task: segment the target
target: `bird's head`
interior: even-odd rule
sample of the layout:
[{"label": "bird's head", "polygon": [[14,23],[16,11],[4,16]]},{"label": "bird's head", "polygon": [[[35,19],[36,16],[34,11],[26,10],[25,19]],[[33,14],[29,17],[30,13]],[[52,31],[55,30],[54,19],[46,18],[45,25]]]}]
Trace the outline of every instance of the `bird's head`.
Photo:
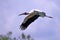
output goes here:
[{"label": "bird's head", "polygon": [[45,12],[39,12],[40,17],[45,17],[46,16]]},{"label": "bird's head", "polygon": [[45,12],[41,12],[39,13],[40,17],[45,17],[52,18],[54,17],[48,16],[47,16]]}]

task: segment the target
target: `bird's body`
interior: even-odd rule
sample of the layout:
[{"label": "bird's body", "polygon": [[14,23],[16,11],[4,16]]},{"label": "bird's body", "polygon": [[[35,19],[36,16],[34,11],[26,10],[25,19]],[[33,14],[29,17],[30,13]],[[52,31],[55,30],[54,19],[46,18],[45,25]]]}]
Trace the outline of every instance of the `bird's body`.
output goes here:
[{"label": "bird's body", "polygon": [[30,24],[34,21],[40,16],[38,15],[37,15],[33,13],[29,15],[24,19],[24,20],[21,25],[20,28],[24,30],[25,29],[30,25],[28,24]]},{"label": "bird's body", "polygon": [[[26,17],[25,18],[20,27],[22,31],[23,30],[24,30],[33,22],[39,17],[41,17],[39,16],[43,17],[47,15],[43,12],[35,11],[34,11],[29,14],[28,12],[29,15]],[[25,13],[26,15],[26,12]]]}]

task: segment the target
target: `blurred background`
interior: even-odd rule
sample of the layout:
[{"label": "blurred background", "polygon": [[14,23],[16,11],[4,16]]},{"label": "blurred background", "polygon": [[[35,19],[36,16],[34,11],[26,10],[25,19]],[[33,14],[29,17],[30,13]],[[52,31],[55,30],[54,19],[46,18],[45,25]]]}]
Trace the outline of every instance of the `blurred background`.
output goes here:
[{"label": "blurred background", "polygon": [[[0,0],[0,35],[7,35],[8,34],[10,36],[10,34],[9,33],[11,33],[12,35],[11,35],[11,38],[13,38],[16,37],[18,39],[19,36],[21,36],[22,37],[21,35],[23,34],[24,35],[25,34],[27,36],[30,35],[34,40],[60,40],[60,0]],[[40,16],[38,19],[29,25],[29,27],[25,30],[24,31],[21,31],[19,28],[20,28],[20,26],[26,16],[18,16],[20,14],[24,12],[30,12],[32,9],[37,9],[46,13],[46,15],[52,16],[53,18],[52,19],[49,19],[49,18],[41,18]],[[19,39],[19,40],[22,40],[22,39]],[[23,37],[24,38],[24,37]]]}]

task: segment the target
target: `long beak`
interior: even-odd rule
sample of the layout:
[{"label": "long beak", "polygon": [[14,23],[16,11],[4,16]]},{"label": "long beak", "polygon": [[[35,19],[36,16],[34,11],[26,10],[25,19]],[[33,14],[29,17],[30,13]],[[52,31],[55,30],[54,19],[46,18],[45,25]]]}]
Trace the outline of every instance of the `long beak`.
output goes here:
[{"label": "long beak", "polygon": [[54,17],[48,16],[45,17],[52,18]]}]

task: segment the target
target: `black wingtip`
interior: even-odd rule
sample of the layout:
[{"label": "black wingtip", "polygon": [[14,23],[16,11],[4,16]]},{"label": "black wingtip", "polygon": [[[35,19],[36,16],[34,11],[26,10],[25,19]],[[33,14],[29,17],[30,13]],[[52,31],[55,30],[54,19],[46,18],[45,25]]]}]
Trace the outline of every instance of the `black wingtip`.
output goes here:
[{"label": "black wingtip", "polygon": [[25,30],[26,29],[22,24],[20,27],[20,30]]}]

